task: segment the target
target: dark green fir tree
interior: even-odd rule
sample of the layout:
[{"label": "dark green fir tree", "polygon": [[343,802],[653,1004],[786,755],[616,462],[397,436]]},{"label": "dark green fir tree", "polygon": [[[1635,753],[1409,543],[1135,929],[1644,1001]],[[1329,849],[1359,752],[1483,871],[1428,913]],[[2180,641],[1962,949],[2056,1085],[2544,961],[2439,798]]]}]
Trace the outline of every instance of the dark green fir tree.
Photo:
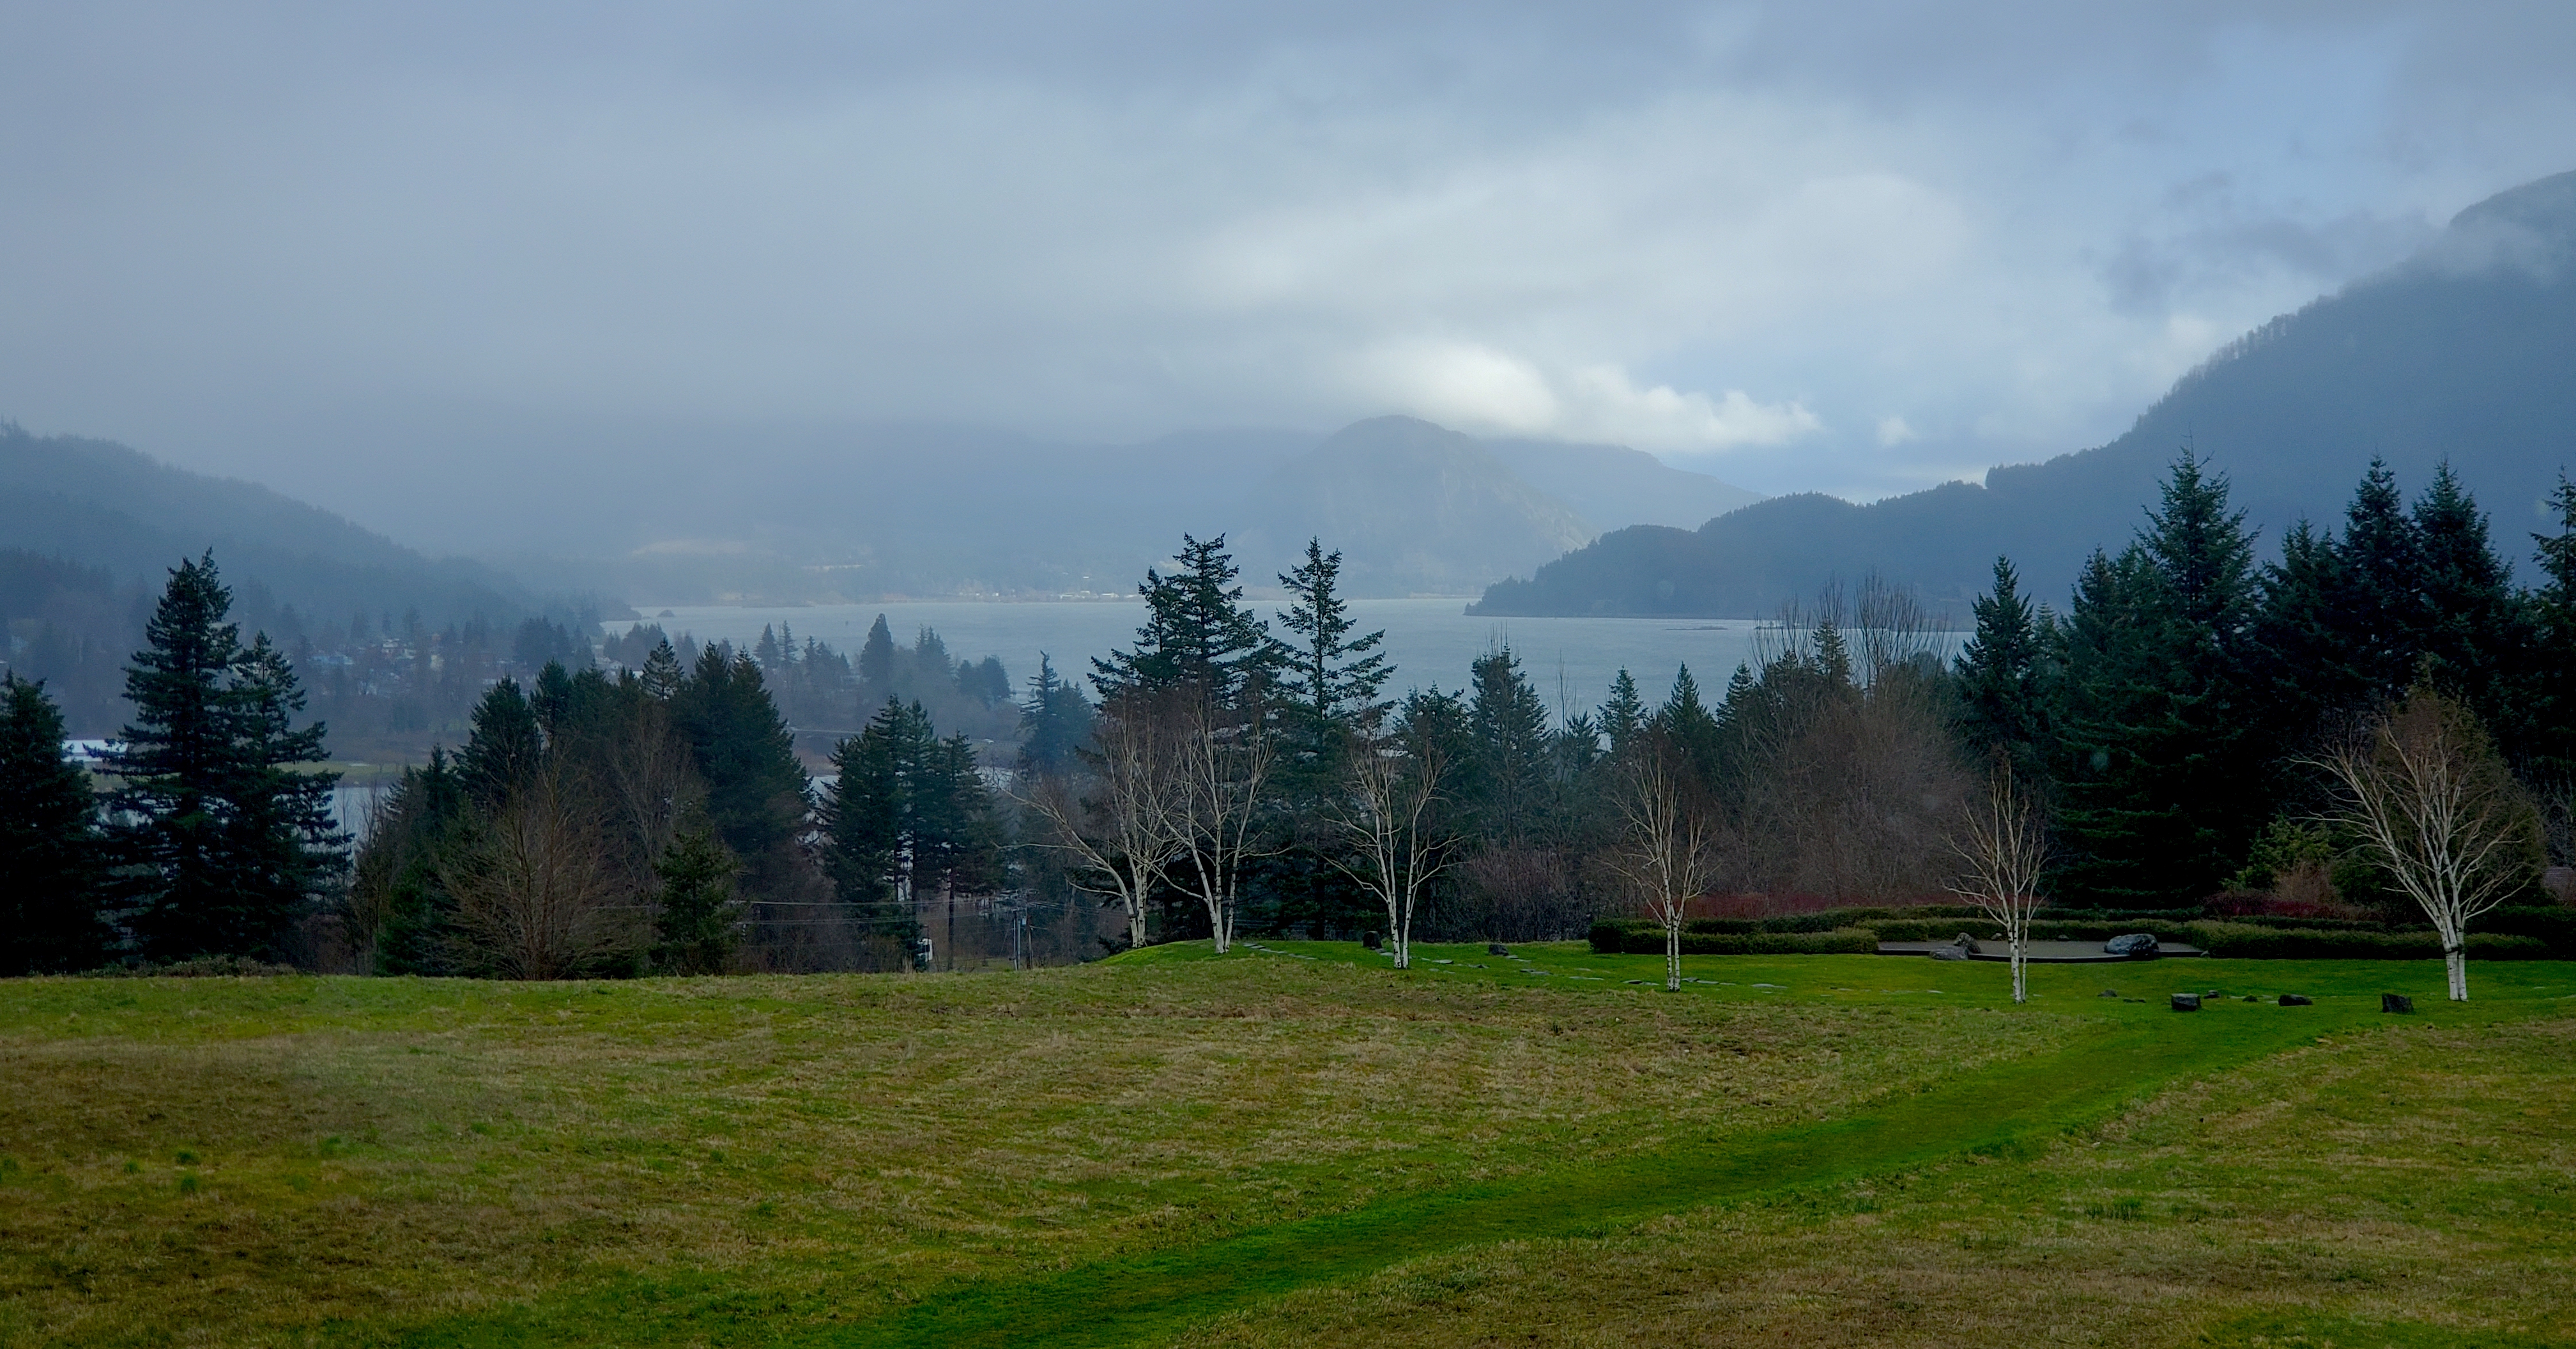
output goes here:
[{"label": "dark green fir tree", "polygon": [[40,685],[9,675],[0,680],[0,977],[82,970],[105,964],[116,935],[104,916],[105,856],[88,772],[64,755],[63,716]]},{"label": "dark green fir tree", "polygon": [[273,955],[290,924],[332,886],[346,865],[342,843],[327,809],[336,774],[296,769],[325,759],[322,727],[293,728],[304,701],[291,668],[264,637],[245,649],[228,617],[231,599],[209,555],[174,570],[127,675],[127,696],[135,715],[111,764],[122,785],[111,798],[121,857],[135,888],[132,926],[144,954],[157,962],[209,955]]},{"label": "dark green fir tree", "polygon": [[1240,572],[1220,535],[1205,541],[1186,535],[1170,575],[1151,568],[1138,590],[1147,603],[1148,620],[1139,628],[1134,647],[1094,660],[1094,681],[1105,696],[1189,686],[1200,688],[1221,706],[1236,706],[1250,686],[1266,680],[1275,661],[1275,646],[1265,625],[1243,601],[1244,589],[1235,582]]},{"label": "dark green fir tree", "polygon": [[2047,782],[2048,741],[2045,641],[2033,604],[2019,591],[2018,574],[2008,558],[1997,557],[1990,591],[1973,602],[1975,630],[1955,662],[1961,732],[1970,749],[1980,757],[1999,752],[2007,756],[2020,780],[2036,788]]},{"label": "dark green fir tree", "polygon": [[1016,768],[1024,774],[1051,778],[1075,771],[1080,765],[1080,753],[1089,740],[1093,710],[1078,685],[1055,672],[1049,654],[1042,652],[1040,670],[1030,681],[1028,697],[1021,707],[1022,742]]},{"label": "dark green fir tree", "polygon": [[2156,907],[2198,901],[2238,870],[2255,833],[2273,813],[2275,789],[2254,661],[2255,583],[2252,540],[2228,502],[2228,484],[2187,454],[2177,462],[2140,538],[2116,560],[2097,553],[2083,572],[2062,638],[2065,666],[2059,709],[2059,836],[2067,852],[2057,891],[2070,899],[2115,907]]},{"label": "dark green fir tree", "polygon": [[663,973],[700,975],[721,973],[741,940],[742,904],[735,898],[733,881],[740,868],[710,827],[682,829],[652,867],[657,881],[652,968]]}]

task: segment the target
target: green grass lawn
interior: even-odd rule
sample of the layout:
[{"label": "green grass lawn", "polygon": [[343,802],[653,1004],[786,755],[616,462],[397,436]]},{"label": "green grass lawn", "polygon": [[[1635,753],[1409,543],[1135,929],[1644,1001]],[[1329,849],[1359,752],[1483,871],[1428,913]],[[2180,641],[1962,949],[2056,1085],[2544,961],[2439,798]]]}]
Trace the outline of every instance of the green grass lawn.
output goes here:
[{"label": "green grass lawn", "polygon": [[[2470,1005],[2443,1004],[2437,963],[2188,961],[2033,969],[2034,1003],[2010,1006],[2004,966],[1861,957],[1690,957],[1682,995],[1660,990],[1661,959],[1532,946],[1518,962],[1443,946],[1405,973],[1350,945],[1276,943],[1215,958],[1202,947],[1162,947],[1092,966],[1019,975],[757,978],[524,986],[410,979],[0,981],[0,1340],[12,1343],[1349,1343],[2008,1342],[2518,1344],[2574,1338],[2576,965],[2476,965]],[[2165,1010],[2171,991],[2228,993],[2196,1016]],[[2418,1017],[2379,1016],[2380,991],[2415,994]]]}]

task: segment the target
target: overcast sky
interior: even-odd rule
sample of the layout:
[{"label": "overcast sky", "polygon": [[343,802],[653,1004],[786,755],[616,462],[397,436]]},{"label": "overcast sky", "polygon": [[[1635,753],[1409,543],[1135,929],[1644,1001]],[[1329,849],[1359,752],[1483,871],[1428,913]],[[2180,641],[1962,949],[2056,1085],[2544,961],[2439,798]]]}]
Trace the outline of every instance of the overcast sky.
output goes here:
[{"label": "overcast sky", "polygon": [[273,477],[316,450],[309,427],[437,416],[822,425],[895,419],[966,423],[1070,439],[1136,439],[1193,427],[1316,427],[1398,410],[1472,430],[1624,441],[1761,489],[1879,494],[2107,440],[2180,373],[2241,331],[2401,256],[2464,204],[2576,161],[2576,5],[2440,3],[1547,4],[1169,3],[178,5],[11,3],[0,17],[0,419],[119,438],[181,463]]}]

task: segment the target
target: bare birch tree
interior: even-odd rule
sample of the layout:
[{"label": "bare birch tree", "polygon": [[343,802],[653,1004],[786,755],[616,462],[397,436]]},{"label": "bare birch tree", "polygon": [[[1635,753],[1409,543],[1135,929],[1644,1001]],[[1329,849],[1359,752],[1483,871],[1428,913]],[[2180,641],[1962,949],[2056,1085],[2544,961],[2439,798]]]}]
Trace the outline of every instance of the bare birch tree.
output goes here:
[{"label": "bare birch tree", "polygon": [[1077,888],[1118,903],[1126,920],[1130,947],[1143,946],[1147,935],[1146,917],[1153,893],[1166,877],[1179,845],[1174,833],[1181,766],[1179,740],[1185,729],[1175,723],[1176,699],[1168,695],[1129,690],[1104,702],[1094,721],[1091,747],[1080,754],[1087,771],[1082,777],[1041,776],[1014,797],[1047,824],[1047,845],[1068,855],[1076,864],[1068,877]]},{"label": "bare birch tree", "polygon": [[2419,686],[2400,705],[2370,720],[2361,733],[2323,762],[2343,793],[2342,816],[2433,923],[2442,943],[2451,1001],[2466,1001],[2465,938],[2469,922],[2500,904],[2529,880],[2539,843],[2538,814],[2469,711],[2439,694]]},{"label": "bare birch tree", "polygon": [[1170,837],[1175,849],[1170,874],[1176,886],[1198,897],[1208,912],[1215,951],[1225,953],[1232,944],[1243,863],[1267,854],[1260,817],[1277,748],[1257,696],[1247,696],[1239,706],[1223,706],[1205,690],[1187,686],[1176,691],[1179,729],[1174,757],[1179,769],[1172,804]]},{"label": "bare birch tree", "polygon": [[1180,727],[1174,758],[1180,768],[1172,798],[1172,883],[1191,893],[1208,909],[1208,926],[1219,954],[1234,947],[1234,912],[1245,863],[1271,851],[1262,846],[1262,805],[1278,751],[1264,712],[1254,697],[1230,709],[1196,686],[1177,689]]},{"label": "bare birch tree", "polygon": [[1983,799],[1966,802],[1960,824],[1949,843],[1962,866],[1947,886],[2003,927],[2009,948],[2013,1001],[2027,1003],[2026,962],[2030,919],[2042,902],[2037,885],[2046,860],[2046,821],[2037,803],[2016,784],[2009,761],[1999,757],[1991,770]]},{"label": "bare birch tree", "polygon": [[1718,876],[1719,826],[1716,812],[1680,748],[1658,728],[1640,735],[1621,770],[1613,802],[1619,826],[1619,841],[1608,853],[1609,864],[1624,879],[1648,914],[1662,925],[1666,937],[1667,989],[1678,991],[1680,984],[1680,940],[1688,903],[1712,888]]},{"label": "bare birch tree", "polygon": [[439,876],[456,901],[456,927],[465,960],[506,979],[540,980],[577,977],[604,961],[639,948],[644,938],[642,906],[622,901],[600,830],[550,772],[538,772],[511,793],[491,818],[439,864]]},{"label": "bare birch tree", "polygon": [[1354,738],[1344,790],[1326,811],[1329,822],[1356,846],[1353,854],[1330,853],[1334,865],[1385,905],[1394,968],[1410,968],[1410,931],[1422,889],[1448,867],[1457,839],[1443,824],[1439,808],[1448,764],[1445,752],[1428,736],[1407,747],[1399,739],[1365,730]]}]

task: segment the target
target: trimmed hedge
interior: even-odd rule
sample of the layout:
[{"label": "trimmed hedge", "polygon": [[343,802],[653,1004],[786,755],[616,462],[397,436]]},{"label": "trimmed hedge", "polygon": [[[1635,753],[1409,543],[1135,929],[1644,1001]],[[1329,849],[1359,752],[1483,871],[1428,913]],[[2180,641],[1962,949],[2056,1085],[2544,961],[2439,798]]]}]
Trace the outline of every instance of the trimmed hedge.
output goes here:
[{"label": "trimmed hedge", "polygon": [[[1696,955],[1868,954],[1876,952],[1878,937],[1865,927],[1819,932],[1793,932],[1706,930],[1704,925],[1743,922],[1747,920],[1696,920],[1685,928],[1681,938],[1682,953]],[[1596,954],[1663,954],[1666,938],[1661,924],[1639,919],[1611,919],[1596,921],[1589,936]]]},{"label": "trimmed hedge", "polygon": [[[2280,929],[2221,922],[2192,924],[2198,936],[2193,942],[2214,957],[2265,959],[2427,959],[2441,956],[2439,935],[2429,930],[2390,932],[2308,929]],[[2479,932],[2469,934],[2466,945],[2469,958],[2480,960],[2546,959],[2552,954],[2548,944],[2529,936]]]}]

